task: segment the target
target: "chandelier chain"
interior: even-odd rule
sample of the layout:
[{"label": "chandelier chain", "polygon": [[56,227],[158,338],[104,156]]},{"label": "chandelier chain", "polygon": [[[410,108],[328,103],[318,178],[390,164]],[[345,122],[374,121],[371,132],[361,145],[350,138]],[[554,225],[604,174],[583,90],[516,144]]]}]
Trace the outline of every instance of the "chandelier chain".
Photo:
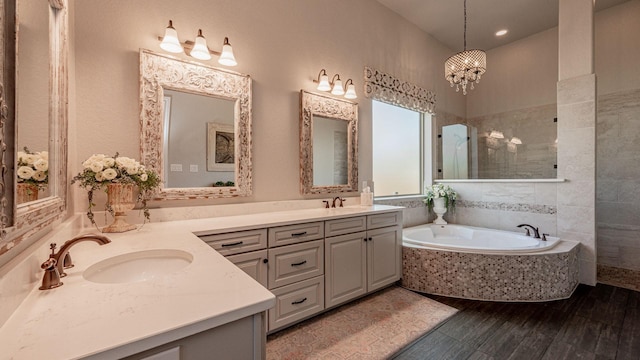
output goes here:
[{"label": "chandelier chain", "polygon": [[466,47],[467,43],[466,41],[467,23],[467,8],[466,6],[467,0],[464,0],[464,36],[463,34],[464,42],[464,49],[462,49],[466,51]]}]

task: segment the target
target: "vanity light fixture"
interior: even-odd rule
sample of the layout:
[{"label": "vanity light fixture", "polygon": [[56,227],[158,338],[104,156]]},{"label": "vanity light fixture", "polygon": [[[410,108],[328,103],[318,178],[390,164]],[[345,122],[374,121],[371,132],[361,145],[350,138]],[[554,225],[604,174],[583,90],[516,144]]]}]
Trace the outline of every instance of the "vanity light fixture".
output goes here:
[{"label": "vanity light fixture", "polygon": [[352,79],[349,79],[345,82],[346,92],[344,96],[344,97],[348,99],[353,99],[357,98],[357,95],[355,90],[355,86],[353,83]]},{"label": "vanity light fixture", "polygon": [[345,93],[342,82],[338,73],[332,78],[331,84],[332,84],[331,94],[341,96],[339,95],[344,95]]},{"label": "vanity light fixture", "polygon": [[522,143],[521,139],[520,139],[517,137],[512,137],[510,141],[512,143],[517,145],[521,145]]},{"label": "vanity light fixture", "polygon": [[328,79],[328,76],[325,69],[321,69],[321,71],[319,72],[317,81],[313,81],[318,83],[317,90],[322,91],[327,91],[331,90],[331,86]]},{"label": "vanity light fixture", "polygon": [[166,29],[164,38],[158,37],[161,42],[160,47],[164,50],[173,53],[181,53],[185,50],[191,56],[200,60],[211,60],[211,53],[219,57],[218,61],[221,65],[230,66],[236,66],[237,62],[234,56],[232,48],[227,37],[224,38],[223,46],[221,52],[215,51],[208,48],[206,40],[202,34],[202,30],[198,29],[198,34],[194,42],[190,41],[180,42],[178,38],[177,32],[173,26],[172,20],[169,20],[169,25]]},{"label": "vanity light fixture", "polygon": [[326,92],[329,91],[332,95],[343,96],[348,99],[353,99],[357,98],[355,87],[352,79],[349,79],[343,84],[339,74],[335,74],[330,82],[327,73],[325,69],[321,69],[316,79],[312,79],[314,83],[318,83],[317,90]]}]

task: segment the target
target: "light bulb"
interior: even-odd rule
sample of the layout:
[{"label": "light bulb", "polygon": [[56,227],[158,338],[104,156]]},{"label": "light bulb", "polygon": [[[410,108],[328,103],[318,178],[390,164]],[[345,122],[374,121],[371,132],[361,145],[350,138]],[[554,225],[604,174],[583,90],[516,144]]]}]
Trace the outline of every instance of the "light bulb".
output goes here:
[{"label": "light bulb", "polygon": [[168,52],[175,53],[181,53],[184,51],[180,42],[178,38],[177,31],[173,28],[171,19],[169,22],[169,26],[166,28],[164,37],[160,45],[162,49]]},{"label": "light bulb", "polygon": [[339,77],[334,81],[333,86],[331,92],[331,94],[336,95],[342,95],[345,93],[344,90],[342,83],[342,82]]},{"label": "light bulb", "polygon": [[202,60],[210,60],[211,56],[208,48],[206,43],[206,39],[203,37],[201,29],[199,29],[198,34],[195,40],[195,43],[190,53],[191,56],[197,59]]},{"label": "light bulb", "polygon": [[[344,96],[348,99],[353,99],[357,98],[357,93],[356,95],[355,87],[353,83],[352,83],[348,85],[347,86],[347,90]],[[347,83],[349,82],[348,80]]]},{"label": "light bulb", "polygon": [[225,37],[223,45],[222,52],[218,61],[221,64],[227,66],[236,66],[237,62],[234,56],[232,47],[231,46],[229,42],[227,37]]},{"label": "light bulb", "polygon": [[322,91],[328,91],[332,88],[329,82],[328,76],[324,70],[325,69],[323,69],[320,74],[319,81],[317,88],[317,90]]}]

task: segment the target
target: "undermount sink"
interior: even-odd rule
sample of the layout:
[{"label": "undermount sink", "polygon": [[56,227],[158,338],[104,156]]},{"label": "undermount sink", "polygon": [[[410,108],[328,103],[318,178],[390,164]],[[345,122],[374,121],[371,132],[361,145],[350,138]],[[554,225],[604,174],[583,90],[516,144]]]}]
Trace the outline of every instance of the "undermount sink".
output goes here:
[{"label": "undermount sink", "polygon": [[129,283],[145,281],[161,277],[179,270],[189,265],[193,260],[193,255],[185,251],[174,249],[154,249],[124,254],[112,257],[101,261],[90,266],[84,271],[83,276],[86,280],[97,283]]}]

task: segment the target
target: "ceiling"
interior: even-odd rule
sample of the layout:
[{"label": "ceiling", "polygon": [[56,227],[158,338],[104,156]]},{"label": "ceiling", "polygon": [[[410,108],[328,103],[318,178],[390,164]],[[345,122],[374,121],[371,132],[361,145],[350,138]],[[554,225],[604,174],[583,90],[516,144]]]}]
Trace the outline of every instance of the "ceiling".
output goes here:
[{"label": "ceiling", "polygon": [[[558,6],[559,0],[467,0],[467,50],[476,48],[487,50],[527,37],[531,35],[558,26]],[[447,46],[454,51],[459,51],[463,49],[464,10],[464,0],[376,0],[403,17]],[[625,2],[629,0],[627,0],[596,0],[596,12]],[[507,35],[500,37],[495,37],[495,32],[502,29],[509,29]]]}]

